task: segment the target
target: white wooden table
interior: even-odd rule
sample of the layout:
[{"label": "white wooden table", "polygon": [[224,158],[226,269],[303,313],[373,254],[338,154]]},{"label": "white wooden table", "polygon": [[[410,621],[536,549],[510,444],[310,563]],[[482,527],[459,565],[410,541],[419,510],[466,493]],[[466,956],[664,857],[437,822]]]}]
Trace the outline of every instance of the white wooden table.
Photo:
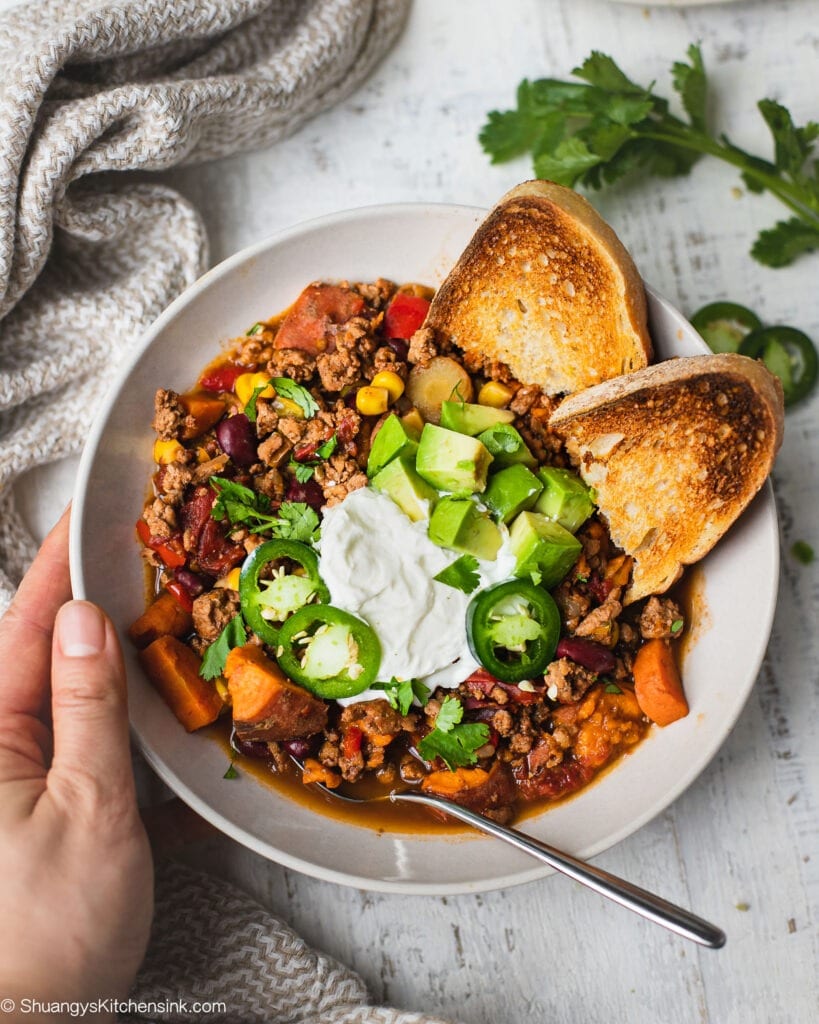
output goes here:
[{"label": "white wooden table", "polygon": [[[774,475],[783,535],[783,569],[774,634],[762,673],[739,723],[712,764],[670,810],[596,861],[721,923],[729,937],[722,952],[701,951],[559,877],[488,895],[445,899],[371,895],[316,881],[262,860],[224,838],[191,849],[190,860],[239,883],[269,905],[311,941],[362,972],[376,999],[444,1014],[471,1024],[529,1021],[590,1022],[806,1022],[819,1019],[819,867],[817,695],[819,577],[788,554],[794,539],[808,540],[819,552],[817,458],[818,395],[787,417],[786,440]],[[489,205],[513,184],[531,175],[527,159],[492,168],[475,140],[486,110],[511,104],[520,77],[564,76],[594,47],[611,53],[635,79],[669,89],[668,69],[691,41],[701,40],[713,88],[712,113],[738,143],[765,153],[769,138],[754,103],[765,94],[784,100],[799,122],[819,117],[816,87],[819,56],[819,4],[813,0],[776,0],[670,9],[620,5],[597,0],[416,0],[410,24],[398,47],[362,91],[273,149],[166,176],[198,205],[210,226],[213,262],[287,224],[342,208],[391,201],[451,201]],[[782,215],[774,200],[735,193],[739,178],[728,168],[704,161],[689,178],[621,185],[595,199],[635,257],[646,279],[687,313],[713,298],[728,297],[755,307],[767,322],[791,322],[819,338],[819,253],[782,272],[760,268],[746,255],[755,230]],[[75,459],[19,482],[25,513],[41,535],[69,496]]]}]

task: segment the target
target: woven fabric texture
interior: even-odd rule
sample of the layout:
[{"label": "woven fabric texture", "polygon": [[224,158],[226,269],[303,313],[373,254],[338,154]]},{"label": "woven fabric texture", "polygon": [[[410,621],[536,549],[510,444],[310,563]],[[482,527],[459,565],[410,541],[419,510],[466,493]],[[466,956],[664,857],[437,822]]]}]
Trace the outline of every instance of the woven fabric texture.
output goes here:
[{"label": "woven fabric texture", "polygon": [[[144,1017],[119,1017],[128,1024],[148,1019],[176,1024],[357,1024],[447,1024],[438,1017],[368,1005],[368,995],[361,978],[334,960],[311,949],[286,925],[235,887],[173,862],[165,862],[157,872],[156,901],[157,910],[148,955],[129,998],[136,1002],[185,1003],[188,1008]],[[192,1012],[189,1007],[194,1003],[225,1003],[225,1011]]]},{"label": "woven fabric texture", "polygon": [[207,240],[199,214],[182,197],[144,173],[269,145],[354,90],[398,36],[411,0],[28,0],[0,16],[0,613],[5,610],[35,549],[15,507],[11,485],[20,472],[78,451],[113,371],[146,326],[207,267]]}]

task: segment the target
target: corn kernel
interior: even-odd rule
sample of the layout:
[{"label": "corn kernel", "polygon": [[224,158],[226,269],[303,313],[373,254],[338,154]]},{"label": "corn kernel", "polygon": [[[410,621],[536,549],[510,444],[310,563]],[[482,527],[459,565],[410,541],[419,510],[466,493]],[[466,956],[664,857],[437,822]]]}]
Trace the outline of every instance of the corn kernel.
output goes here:
[{"label": "corn kernel", "polygon": [[163,440],[159,439],[154,443],[153,450],[153,457],[155,462],[159,464],[166,465],[174,462],[180,453],[184,451],[183,447],[177,440]]},{"label": "corn kernel", "polygon": [[216,587],[237,590],[239,589],[240,567],[236,567],[217,581],[215,585]]},{"label": "corn kernel", "polygon": [[399,375],[392,371],[381,371],[374,376],[371,382],[372,386],[386,389],[389,395],[390,402],[394,402],[398,400],[404,392],[405,386],[403,381]]},{"label": "corn kernel", "polygon": [[232,704],[232,699],[228,688],[223,678],[219,675],[214,681],[217,692],[225,705],[229,705]]},{"label": "corn kernel", "polygon": [[356,408],[361,414],[370,416],[379,415],[387,411],[390,395],[385,387],[366,386],[359,389],[356,395]]},{"label": "corn kernel", "polygon": [[478,395],[478,403],[484,405],[496,408],[504,408],[509,402],[513,396],[512,390],[500,382],[494,381],[489,381],[482,386]]},{"label": "corn kernel", "polygon": [[200,446],[197,450],[197,463],[202,464],[209,461],[211,457],[206,448]]},{"label": "corn kernel", "polygon": [[[268,384],[270,378],[268,374],[260,372],[241,374],[236,380],[234,386],[234,392],[239,400],[243,407],[249,402],[255,389]],[[272,386],[268,386],[258,396],[266,399],[275,397],[275,391]]]}]

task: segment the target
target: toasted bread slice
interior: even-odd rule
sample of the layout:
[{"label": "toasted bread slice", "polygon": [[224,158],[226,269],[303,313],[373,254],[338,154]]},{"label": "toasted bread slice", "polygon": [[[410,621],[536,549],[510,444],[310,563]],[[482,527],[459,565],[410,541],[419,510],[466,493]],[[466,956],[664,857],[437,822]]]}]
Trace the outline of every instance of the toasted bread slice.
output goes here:
[{"label": "toasted bread slice", "polygon": [[646,303],[642,280],[623,244],[587,201],[571,190],[547,181],[524,182],[506,194],[489,214],[434,297],[425,324],[464,352],[468,364],[481,367],[497,360],[507,365],[519,382],[539,386],[549,395],[571,393],[647,365],[652,355],[646,320]]},{"label": "toasted bread slice", "polygon": [[683,566],[698,561],[716,544],[760,489],[770,471],[783,434],[783,400],[781,384],[760,362],[735,354],[672,359],[597,386],[562,401],[550,419],[550,425],[563,439],[584,480],[596,490],[598,507],[608,524],[613,542],[636,559],[625,604],[668,589],[681,575]]}]

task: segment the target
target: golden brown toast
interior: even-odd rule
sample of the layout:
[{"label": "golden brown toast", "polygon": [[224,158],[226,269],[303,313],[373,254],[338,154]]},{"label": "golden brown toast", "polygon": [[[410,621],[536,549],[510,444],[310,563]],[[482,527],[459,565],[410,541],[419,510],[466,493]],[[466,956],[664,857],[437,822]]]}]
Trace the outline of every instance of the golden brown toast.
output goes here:
[{"label": "golden brown toast", "polygon": [[651,345],[646,323],[646,303],[642,280],[623,244],[587,201],[571,190],[547,181],[524,182],[506,194],[489,214],[434,297],[425,324],[464,352],[469,366],[484,366],[497,360],[507,365],[520,382],[539,385],[548,395],[571,393],[647,365],[651,357]]},{"label": "golden brown toast", "polygon": [[759,362],[734,353],[673,359],[586,390],[563,401],[551,416],[550,425],[563,439],[585,482],[596,490],[598,508],[606,520],[614,543],[635,558],[632,580],[625,596],[625,604],[668,589],[681,575],[683,566],[697,562],[714,546],[758,492],[769,473],[782,440],[784,410],[781,383]]}]

